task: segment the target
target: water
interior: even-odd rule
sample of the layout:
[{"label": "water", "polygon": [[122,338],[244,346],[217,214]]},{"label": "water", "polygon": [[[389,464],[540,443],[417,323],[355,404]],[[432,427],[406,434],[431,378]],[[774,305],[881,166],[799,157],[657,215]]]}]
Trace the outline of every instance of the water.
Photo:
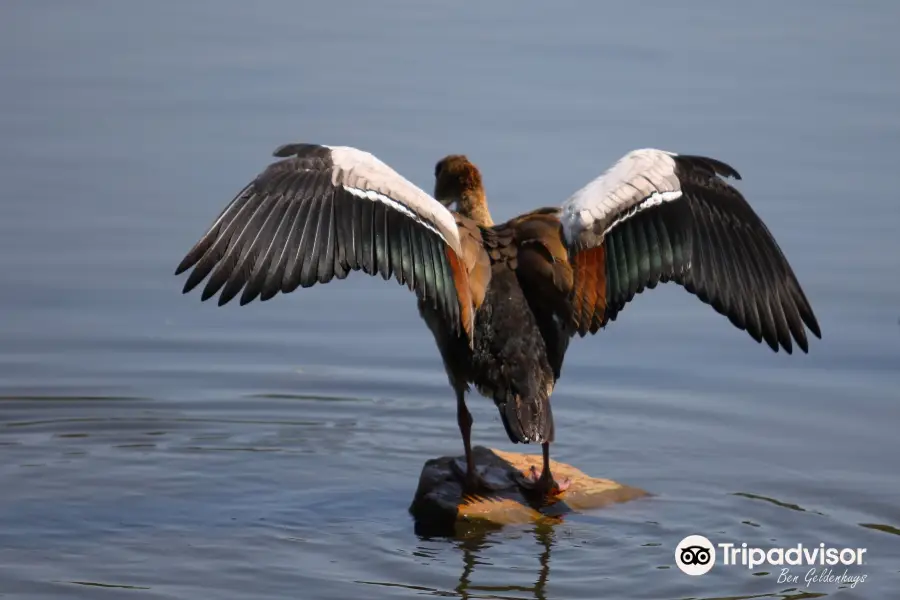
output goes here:
[{"label": "water", "polygon": [[[900,215],[894,195],[900,139],[897,5],[809,2],[679,6],[492,3],[483,7],[415,3],[228,3],[5,3],[0,20],[0,169],[3,185],[0,227],[0,596],[14,598],[329,598],[443,596],[470,598],[708,598],[892,597],[900,582],[898,394],[900,355]],[[450,152],[465,152],[482,167],[496,218],[561,201],[630,148],[654,146],[721,157],[743,172],[741,187],[778,238],[812,301],[825,335],[808,356],[772,354],[680,289],[668,286],[637,298],[606,332],[574,343],[554,399],[558,438],[553,455],[588,472],[649,490],[653,497],[572,517],[560,525],[473,532],[455,539],[418,537],[406,511],[424,460],[460,451],[454,403],[433,344],[406,289],[362,276],[255,305],[217,309],[181,292],[172,269],[233,193],[268,163],[271,150],[289,140],[347,144],[370,150],[427,189],[435,160]],[[701,578],[686,577],[673,564],[674,545],[690,533],[753,546],[829,545],[867,548],[864,584],[778,583],[778,569],[718,567]],[[512,450],[490,401],[472,397],[476,443]]]}]

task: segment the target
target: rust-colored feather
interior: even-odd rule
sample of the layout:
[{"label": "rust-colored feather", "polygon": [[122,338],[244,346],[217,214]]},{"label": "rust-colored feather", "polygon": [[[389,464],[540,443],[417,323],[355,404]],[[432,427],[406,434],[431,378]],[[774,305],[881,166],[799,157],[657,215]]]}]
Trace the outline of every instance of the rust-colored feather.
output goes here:
[{"label": "rust-colored feather", "polygon": [[483,302],[490,279],[490,269],[491,261],[485,249],[485,244],[481,229],[471,220],[456,214],[457,225],[460,236],[462,255],[461,257],[465,266],[467,276],[474,309],[477,310]]},{"label": "rust-colored feather", "polygon": [[464,266],[459,258],[452,249],[447,248],[446,253],[451,270],[455,286],[460,307],[460,315],[462,328],[472,340],[474,317],[472,297],[469,284],[469,279]]},{"label": "rust-colored feather", "polygon": [[474,221],[456,213],[455,217],[460,237],[461,255],[457,255],[452,249],[448,248],[446,250],[460,305],[461,326],[472,340],[475,313],[484,300],[491,275],[491,261],[486,250],[482,231]]},{"label": "rust-colored feather", "polygon": [[605,245],[594,248],[587,249],[578,253],[574,256],[575,270],[575,289],[573,295],[575,306],[574,316],[579,333],[584,336],[587,332],[595,333],[604,322],[606,307],[606,282]]},{"label": "rust-colored feather", "polygon": [[573,315],[579,332],[583,334],[589,325],[591,314],[596,298],[591,297],[596,285],[591,281],[593,277],[591,255],[579,253],[574,257],[576,287],[573,293]]}]

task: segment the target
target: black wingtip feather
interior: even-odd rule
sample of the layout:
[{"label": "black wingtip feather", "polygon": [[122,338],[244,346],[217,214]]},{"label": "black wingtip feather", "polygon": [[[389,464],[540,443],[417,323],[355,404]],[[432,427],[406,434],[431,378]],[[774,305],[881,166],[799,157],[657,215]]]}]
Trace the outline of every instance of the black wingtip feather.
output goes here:
[{"label": "black wingtip feather", "polygon": [[271,154],[275,157],[282,158],[287,158],[295,156],[307,156],[317,158],[323,158],[330,155],[330,148],[318,144],[304,143],[289,143],[280,146]]},{"label": "black wingtip feather", "polygon": [[818,339],[822,339],[822,334],[818,324],[814,319],[812,323],[805,321],[805,322],[812,332]]},{"label": "black wingtip feather", "polygon": [[273,157],[283,158],[292,156],[296,154],[295,147],[296,149],[296,144],[283,144],[274,150],[272,154]]},{"label": "black wingtip feather", "polygon": [[196,286],[196,283],[192,283],[189,279],[183,286],[182,290],[182,294],[187,294],[191,292]]},{"label": "black wingtip feather", "polygon": [[208,285],[205,286],[201,295],[201,301],[205,302],[214,296],[218,290],[218,288],[213,288]]},{"label": "black wingtip feather", "polygon": [[246,280],[245,276],[234,277],[234,274],[226,283],[219,296],[218,305],[222,306],[232,300],[244,286]]},{"label": "black wingtip feather", "polygon": [[233,298],[235,294],[228,295],[221,293],[217,301],[217,306],[221,307],[229,303]]},{"label": "black wingtip feather", "polygon": [[696,155],[676,155],[674,159],[676,163],[689,169],[697,169],[728,178],[732,178],[736,180],[743,179],[736,169],[727,163],[709,157]]},{"label": "black wingtip feather", "polygon": [[183,258],[181,262],[177,267],[174,273],[175,277],[176,276],[180,275],[192,267],[199,259],[199,257],[195,259],[189,254]]}]

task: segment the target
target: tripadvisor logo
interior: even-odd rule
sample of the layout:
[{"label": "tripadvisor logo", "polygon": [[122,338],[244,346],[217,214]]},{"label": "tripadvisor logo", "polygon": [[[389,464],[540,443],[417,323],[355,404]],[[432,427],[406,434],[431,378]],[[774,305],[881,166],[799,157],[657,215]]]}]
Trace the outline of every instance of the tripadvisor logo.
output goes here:
[{"label": "tripadvisor logo", "polygon": [[716,561],[716,548],[706,537],[699,535],[690,535],[683,539],[676,548],[675,553],[676,564],[682,572],[692,576],[704,575],[712,569]]},{"label": "tripadvisor logo", "polygon": [[675,550],[675,562],[681,571],[692,576],[703,575],[710,571],[717,562],[717,550],[721,566],[743,566],[750,570],[762,565],[782,567],[779,577],[779,583],[800,583],[801,575],[791,571],[790,566],[812,567],[802,574],[808,588],[813,583],[823,583],[850,584],[851,588],[866,579],[866,574],[853,574],[845,567],[842,572],[837,572],[829,567],[843,567],[863,565],[866,548],[841,548],[829,547],[822,543],[815,546],[806,546],[802,544],[786,548],[776,547],[765,549],[742,544],[724,543],[713,544],[708,538],[700,535],[690,535],[680,541]]}]

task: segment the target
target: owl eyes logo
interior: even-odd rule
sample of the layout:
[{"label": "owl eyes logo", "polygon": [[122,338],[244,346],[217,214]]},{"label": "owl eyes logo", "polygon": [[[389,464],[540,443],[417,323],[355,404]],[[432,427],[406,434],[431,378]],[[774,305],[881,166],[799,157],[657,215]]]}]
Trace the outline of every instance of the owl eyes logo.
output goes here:
[{"label": "owl eyes logo", "polygon": [[710,548],[706,548],[701,546],[690,546],[681,550],[681,561],[687,565],[706,565],[710,559]]},{"label": "owl eyes logo", "polygon": [[692,576],[702,575],[710,571],[715,563],[716,557],[715,546],[705,536],[692,535],[683,539],[677,546],[675,552],[676,564],[682,572]]}]

